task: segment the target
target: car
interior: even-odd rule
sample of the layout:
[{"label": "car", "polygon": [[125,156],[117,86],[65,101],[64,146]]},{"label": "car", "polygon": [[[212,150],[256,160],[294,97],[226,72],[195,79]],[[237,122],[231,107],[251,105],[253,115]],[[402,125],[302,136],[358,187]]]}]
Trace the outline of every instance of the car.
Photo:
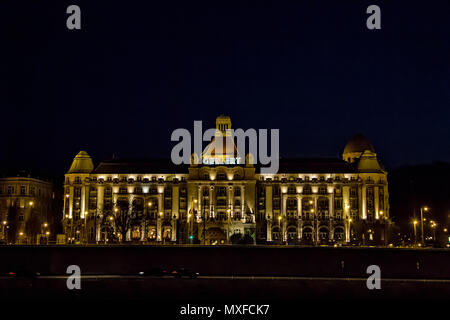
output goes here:
[{"label": "car", "polygon": [[24,268],[14,268],[9,271],[8,270],[7,276],[11,277],[30,278],[35,278],[41,275],[39,272],[34,271]]},{"label": "car", "polygon": [[199,274],[198,272],[194,272],[188,269],[184,268],[179,268],[179,269],[172,271],[172,275],[177,278],[187,277],[192,279],[197,278]]},{"label": "car", "polygon": [[168,271],[166,269],[162,268],[150,268],[150,269],[143,271],[138,272],[138,275],[145,276],[155,276],[159,277],[168,275]]}]

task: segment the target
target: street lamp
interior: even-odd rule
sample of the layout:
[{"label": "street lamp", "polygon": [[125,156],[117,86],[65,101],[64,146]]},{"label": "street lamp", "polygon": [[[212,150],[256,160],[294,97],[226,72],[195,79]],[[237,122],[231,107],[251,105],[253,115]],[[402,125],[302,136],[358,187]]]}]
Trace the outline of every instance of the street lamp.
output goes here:
[{"label": "street lamp", "polygon": [[387,216],[382,215],[385,213],[382,211],[379,212],[379,213],[384,224],[384,234],[385,246],[387,246],[387,239],[386,234],[387,236],[386,232],[387,226],[386,224]]},{"label": "street lamp", "polygon": [[414,236],[416,246],[417,244],[417,239],[416,230],[416,226],[418,223],[418,221],[416,220],[413,221],[414,231]]},{"label": "street lamp", "polygon": [[283,240],[283,232],[281,227],[281,223],[282,217],[280,214],[278,217],[279,226],[281,238],[281,243]]},{"label": "street lamp", "polygon": [[432,222],[431,227],[433,231],[433,241],[436,241],[435,236],[435,229],[437,225],[434,221],[430,221]]},{"label": "street lamp", "polygon": [[427,211],[426,212],[430,209],[426,206],[420,208],[421,218],[421,242],[423,247],[425,243],[424,242],[424,236],[423,221],[424,221],[423,218],[423,211]]},{"label": "street lamp", "polygon": [[351,238],[351,228],[352,218],[350,217],[348,217],[348,226],[349,230],[348,230],[349,238],[350,242],[349,240],[350,243],[352,239]]}]

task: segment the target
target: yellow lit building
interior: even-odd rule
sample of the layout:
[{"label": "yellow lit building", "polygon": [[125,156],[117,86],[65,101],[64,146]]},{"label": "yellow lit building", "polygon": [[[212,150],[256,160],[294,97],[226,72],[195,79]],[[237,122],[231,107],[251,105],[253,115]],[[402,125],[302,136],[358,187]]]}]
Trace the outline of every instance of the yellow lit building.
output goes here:
[{"label": "yellow lit building", "polygon": [[54,195],[52,183],[27,176],[12,177],[0,178],[0,217],[1,221],[0,232],[0,240],[4,243],[29,244],[46,243],[50,235],[53,207],[53,203]]},{"label": "yellow lit building", "polygon": [[[65,195],[63,224],[67,241],[71,243],[110,243],[127,241],[146,244],[171,243],[223,244],[236,243],[279,244],[350,244],[367,245],[384,244],[388,233],[389,215],[387,174],[378,161],[374,148],[366,138],[357,134],[346,145],[341,159],[281,159],[278,174],[261,174],[257,165],[250,164],[247,155],[240,164],[230,163],[214,164],[192,161],[190,165],[175,165],[169,160],[114,160],[101,162],[95,169],[90,156],[84,151],[78,153],[65,177]],[[230,117],[220,116],[216,122],[216,129],[224,133],[231,128]],[[217,158],[224,155],[236,155],[237,150],[210,150],[211,143],[203,151]]]}]

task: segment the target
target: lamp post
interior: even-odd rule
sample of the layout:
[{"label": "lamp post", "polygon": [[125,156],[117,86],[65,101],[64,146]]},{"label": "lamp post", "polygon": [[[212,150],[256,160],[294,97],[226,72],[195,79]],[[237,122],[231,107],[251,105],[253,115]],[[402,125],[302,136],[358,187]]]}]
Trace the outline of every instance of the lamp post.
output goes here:
[{"label": "lamp post", "polygon": [[284,236],[281,225],[282,216],[280,215],[278,216],[279,228],[281,236],[281,241],[283,241],[283,236]]},{"label": "lamp post", "polygon": [[431,227],[433,231],[433,241],[436,241],[435,234],[435,229],[437,225],[434,221],[431,221]]},{"label": "lamp post", "polygon": [[423,220],[424,222],[423,217],[423,211],[428,211],[428,207],[425,206],[420,208],[421,218],[421,243],[423,247],[425,243],[424,240],[424,235]]},{"label": "lamp post", "polygon": [[418,223],[418,221],[416,220],[413,221],[414,231],[414,242],[416,246],[417,244],[417,239],[416,226]]},{"label": "lamp post", "polygon": [[379,213],[383,221],[384,226],[383,230],[385,246],[387,246],[387,236],[386,238],[387,234],[386,232],[387,226],[387,218],[388,217],[384,216],[384,212],[382,211],[379,212]]},{"label": "lamp post", "polygon": [[352,240],[351,237],[351,228],[352,218],[350,217],[348,218],[349,232],[349,240],[350,244]]}]

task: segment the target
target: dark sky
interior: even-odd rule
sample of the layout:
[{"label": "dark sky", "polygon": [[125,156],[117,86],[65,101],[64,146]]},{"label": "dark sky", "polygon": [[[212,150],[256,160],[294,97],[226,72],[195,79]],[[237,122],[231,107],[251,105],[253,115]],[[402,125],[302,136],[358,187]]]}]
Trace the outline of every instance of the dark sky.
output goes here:
[{"label": "dark sky", "polygon": [[[170,140],[171,131],[180,127],[193,130],[193,120],[204,120],[204,126],[212,127],[216,116],[223,113],[230,115],[234,128],[280,128],[281,155],[286,157],[339,156],[348,138],[356,132],[363,132],[371,139],[379,156],[388,168],[408,164],[450,161],[450,1],[313,1],[218,1],[29,1],[15,0],[2,3],[2,36],[0,91],[2,145],[0,158],[2,167],[38,168],[62,176],[79,150],[85,150],[97,161],[117,157],[169,157],[173,144]],[[76,31],[66,29],[66,7],[71,4],[80,5],[82,14],[82,30]],[[374,3],[381,7],[382,30],[366,29],[366,7]]]}]

